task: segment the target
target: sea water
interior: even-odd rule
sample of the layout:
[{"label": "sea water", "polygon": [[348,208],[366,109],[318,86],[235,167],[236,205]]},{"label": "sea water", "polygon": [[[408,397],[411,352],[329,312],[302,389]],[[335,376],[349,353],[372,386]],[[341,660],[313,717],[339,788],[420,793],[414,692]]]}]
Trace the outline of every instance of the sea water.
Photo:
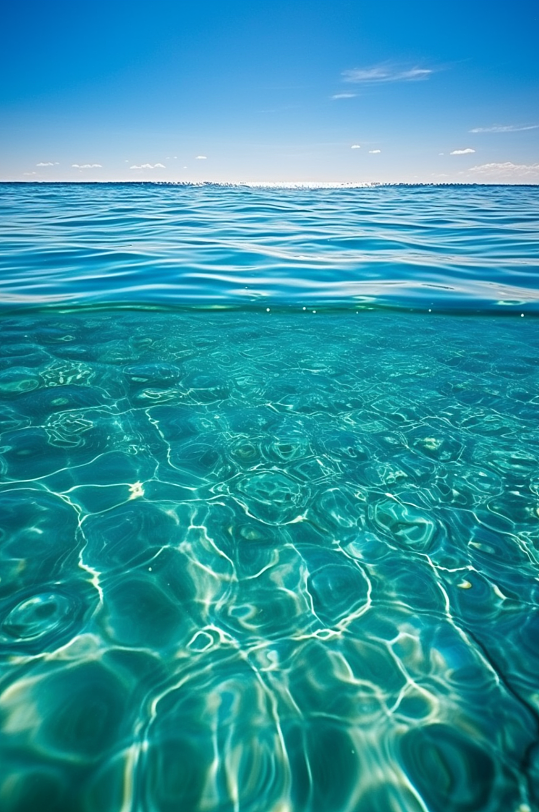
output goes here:
[{"label": "sea water", "polygon": [[7,812],[534,812],[539,808],[539,355],[537,259],[539,190],[533,188],[405,187],[362,189],[267,189],[125,185],[5,185],[1,187],[0,444],[0,809]]}]

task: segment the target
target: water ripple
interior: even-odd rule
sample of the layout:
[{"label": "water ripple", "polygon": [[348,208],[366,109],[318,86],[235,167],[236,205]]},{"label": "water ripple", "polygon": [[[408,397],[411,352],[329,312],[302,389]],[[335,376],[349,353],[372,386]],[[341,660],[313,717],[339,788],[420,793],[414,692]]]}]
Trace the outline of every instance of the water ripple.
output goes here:
[{"label": "water ripple", "polygon": [[539,191],[537,187],[436,186],[356,188],[270,188],[242,186],[149,184],[0,184],[0,300],[9,304],[114,301],[176,303],[359,303],[363,302],[423,307],[539,309]]},{"label": "water ripple", "polygon": [[174,812],[426,812],[538,812],[539,808],[539,524],[538,337],[535,319],[376,312],[291,312],[104,309],[100,307],[1,313],[0,378],[0,807],[7,812]]}]

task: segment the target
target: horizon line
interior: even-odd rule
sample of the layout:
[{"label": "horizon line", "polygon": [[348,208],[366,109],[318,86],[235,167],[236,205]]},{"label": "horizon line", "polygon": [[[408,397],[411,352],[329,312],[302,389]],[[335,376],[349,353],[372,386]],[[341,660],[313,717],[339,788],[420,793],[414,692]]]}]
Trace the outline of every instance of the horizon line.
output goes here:
[{"label": "horizon line", "polygon": [[102,180],[94,179],[81,180],[24,179],[0,180],[0,185],[105,185],[109,184],[140,185],[207,186],[254,188],[327,189],[354,189],[402,186],[410,187],[415,186],[504,186],[511,187],[516,186],[539,187],[539,182],[522,182],[518,183],[499,181],[484,182],[448,181],[345,181],[222,181],[204,180],[200,181],[176,180],[139,180],[133,179],[125,180]]}]

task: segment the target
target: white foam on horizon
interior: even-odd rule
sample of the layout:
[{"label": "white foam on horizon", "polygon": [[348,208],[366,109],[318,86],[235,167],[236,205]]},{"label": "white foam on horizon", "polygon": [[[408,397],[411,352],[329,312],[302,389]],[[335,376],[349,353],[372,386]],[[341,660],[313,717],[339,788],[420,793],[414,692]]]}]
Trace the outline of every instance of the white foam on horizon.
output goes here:
[{"label": "white foam on horizon", "polygon": [[276,188],[366,188],[379,185],[377,182],[341,182],[301,181],[278,182],[268,181],[249,181],[236,184],[242,186],[253,187]]},{"label": "white foam on horizon", "polygon": [[35,177],[31,179],[0,180],[0,184],[65,185],[172,185],[192,187],[253,188],[286,189],[361,189],[388,187],[491,187],[495,186],[512,187],[522,186],[533,187],[538,187],[539,183],[533,181],[526,177],[522,181],[512,177],[511,182],[498,179],[463,181],[382,181],[360,182],[284,181],[232,181],[151,179],[112,179],[106,180],[100,179],[84,180],[80,179],[46,180]]},{"label": "white foam on horizon", "polygon": [[199,186],[203,186],[208,185],[226,187],[269,188],[298,189],[312,189],[369,188],[383,185],[387,185],[379,182],[344,182],[322,181],[239,181],[235,182],[217,181],[157,181],[162,183],[178,185]]}]

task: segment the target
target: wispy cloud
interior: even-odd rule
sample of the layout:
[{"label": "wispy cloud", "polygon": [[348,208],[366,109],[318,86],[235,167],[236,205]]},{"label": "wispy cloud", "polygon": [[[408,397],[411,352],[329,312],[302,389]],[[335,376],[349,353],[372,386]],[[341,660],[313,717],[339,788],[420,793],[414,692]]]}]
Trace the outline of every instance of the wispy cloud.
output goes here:
[{"label": "wispy cloud", "polygon": [[46,167],[50,166],[59,165],[59,163],[57,162],[40,162],[35,165],[38,167]]},{"label": "wispy cloud", "polygon": [[488,163],[472,167],[467,171],[475,175],[492,178],[507,179],[516,179],[520,178],[529,179],[539,179],[539,163],[531,164],[516,164],[512,162],[499,162],[497,163]]},{"label": "wispy cloud", "polygon": [[393,65],[385,63],[367,68],[361,68],[349,69],[341,72],[345,82],[362,84],[371,83],[381,83],[405,81],[416,81],[428,79],[434,73],[433,69],[425,68],[421,68],[417,66],[405,68],[401,66]]},{"label": "wispy cloud", "polygon": [[381,150],[379,149],[375,149],[373,150],[369,150],[369,154],[377,154],[381,153]]},{"label": "wispy cloud", "polygon": [[23,175],[26,176],[34,176],[38,174],[34,171],[30,172],[24,172]]},{"label": "wispy cloud", "polygon": [[331,99],[335,100],[344,99],[354,98],[358,95],[354,93],[338,93],[331,96]]},{"label": "wispy cloud", "polygon": [[207,158],[207,156],[203,155],[198,155],[197,157],[196,155],[196,160],[206,160]]},{"label": "wispy cloud", "polygon": [[460,155],[471,154],[475,153],[475,150],[471,148],[463,148],[465,149],[460,149],[454,150],[449,154],[451,155]]},{"label": "wispy cloud", "polygon": [[539,128],[539,125],[495,125],[488,127],[480,127],[474,128],[469,131],[471,133],[498,133],[517,132],[535,129]]},{"label": "wispy cloud", "polygon": [[138,165],[133,165],[129,168],[132,170],[151,169],[162,168],[166,168],[165,165],[161,164],[162,163],[157,163],[153,165],[148,163],[144,163],[146,164]]},{"label": "wispy cloud", "polygon": [[73,164],[71,168],[87,169],[94,168],[102,168],[102,165],[98,164],[85,164],[81,165],[77,164]]},{"label": "wispy cloud", "polygon": [[351,147],[351,149],[359,149],[362,147],[358,144],[353,144]]}]

